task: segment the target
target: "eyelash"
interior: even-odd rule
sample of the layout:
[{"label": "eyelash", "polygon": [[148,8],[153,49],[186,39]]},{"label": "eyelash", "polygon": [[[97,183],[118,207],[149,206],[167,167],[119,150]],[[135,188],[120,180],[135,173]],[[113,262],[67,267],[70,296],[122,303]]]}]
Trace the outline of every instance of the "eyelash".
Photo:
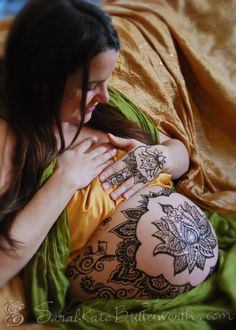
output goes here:
[{"label": "eyelash", "polygon": [[97,85],[97,84],[92,85],[95,87],[92,87],[88,86],[87,91],[92,91],[96,89]]}]

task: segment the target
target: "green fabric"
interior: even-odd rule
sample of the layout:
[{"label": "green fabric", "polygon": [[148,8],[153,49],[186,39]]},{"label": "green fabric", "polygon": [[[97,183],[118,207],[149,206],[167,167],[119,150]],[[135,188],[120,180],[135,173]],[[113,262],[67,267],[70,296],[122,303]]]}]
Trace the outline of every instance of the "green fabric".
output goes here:
[{"label": "green fabric", "polygon": [[[180,329],[193,330],[218,328],[227,325],[230,329],[234,321],[236,310],[236,269],[235,265],[236,255],[236,215],[225,216],[214,213],[206,212],[217,234],[219,245],[219,259],[217,272],[202,284],[190,291],[173,299],[159,300],[131,300],[95,299],[83,302],[71,298],[66,294],[69,284],[64,274],[70,249],[70,243],[69,230],[65,210],[50,231],[36,254],[25,268],[25,285],[27,289],[27,300],[32,308],[32,312],[37,322],[42,323],[48,322],[59,326],[64,329],[134,329]],[[147,117],[139,114],[137,107],[134,113],[134,106],[115,91],[111,91],[111,104],[122,106],[124,115],[135,121],[139,118],[146,121]],[[55,162],[46,169],[41,184],[52,174]],[[156,132],[154,126],[150,132]],[[149,119],[147,125],[152,125]]]},{"label": "green fabric", "polygon": [[[67,219],[66,210],[64,210],[58,219],[56,223],[51,229],[37,252],[24,269],[24,277],[27,302],[29,306],[38,306],[41,304],[47,302],[43,306],[44,310],[48,309],[57,314],[64,310],[65,297],[69,284],[68,280],[64,275],[70,251],[70,233]],[[42,186],[49,176],[53,173],[56,161],[53,161],[44,172],[39,185]],[[53,301],[54,303],[50,305],[49,301]],[[36,315],[39,316],[39,315],[36,311]]]},{"label": "green fabric", "polygon": [[128,119],[138,124],[143,130],[148,131],[152,134],[152,136],[156,142],[157,143],[159,143],[159,133],[156,127],[152,121],[152,120],[148,118],[145,114],[130,101],[124,96],[117,92],[113,89],[109,87],[109,93],[110,97],[109,104],[116,108],[118,110]]}]

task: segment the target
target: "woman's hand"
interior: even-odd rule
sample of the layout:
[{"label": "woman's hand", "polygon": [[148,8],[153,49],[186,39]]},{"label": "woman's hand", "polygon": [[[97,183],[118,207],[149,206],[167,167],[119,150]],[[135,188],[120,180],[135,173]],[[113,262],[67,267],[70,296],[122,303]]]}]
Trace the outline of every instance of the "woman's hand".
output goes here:
[{"label": "woman's hand", "polygon": [[113,145],[118,148],[128,150],[128,155],[122,158],[103,171],[100,176],[100,181],[103,182],[103,186],[106,191],[112,186],[118,184],[119,186],[116,190],[112,192],[111,197],[115,199],[122,195],[126,200],[136,192],[140,190],[146,183],[151,181],[157,177],[160,172],[163,172],[166,167],[169,158],[167,146],[160,145],[148,146],[134,139],[127,139],[116,137],[111,134],[108,134],[108,138]]},{"label": "woman's hand", "polygon": [[63,152],[63,154],[59,156],[57,163],[57,172],[60,171],[63,182],[68,186],[75,190],[81,189],[85,187],[108,166],[114,162],[110,159],[116,154],[116,149],[111,147],[108,143],[100,146],[94,147],[97,141],[97,137],[93,136],[83,141],[69,149]]}]

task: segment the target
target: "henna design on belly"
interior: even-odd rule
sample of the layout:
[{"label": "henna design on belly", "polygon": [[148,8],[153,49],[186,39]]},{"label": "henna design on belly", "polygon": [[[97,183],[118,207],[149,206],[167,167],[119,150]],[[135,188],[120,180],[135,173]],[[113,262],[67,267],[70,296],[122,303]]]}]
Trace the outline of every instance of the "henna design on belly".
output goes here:
[{"label": "henna design on belly", "polygon": [[168,254],[174,257],[174,275],[180,273],[186,269],[191,273],[196,266],[202,270],[203,270],[205,265],[206,259],[214,257],[213,249],[216,247],[217,243],[212,231],[208,220],[205,215],[201,215],[196,206],[192,206],[185,201],[183,205],[179,205],[176,209],[171,205],[162,205],[160,202],[163,212],[167,215],[153,222],[153,223],[158,229],[153,236],[158,238],[162,241],[156,247],[152,254],[156,255],[160,253]]},{"label": "henna design on belly", "polygon": [[[89,297],[94,298],[134,298],[143,299],[172,298],[193,288],[188,282],[182,285],[174,285],[167,281],[163,275],[155,276],[151,276],[139,269],[137,269],[135,256],[138,249],[141,244],[137,238],[136,231],[137,225],[142,216],[148,211],[148,202],[150,198],[155,198],[159,196],[169,196],[173,191],[167,188],[163,188],[159,193],[150,192],[146,194],[141,195],[142,199],[138,207],[121,210],[126,219],[125,221],[112,228],[109,232],[117,236],[120,240],[114,254],[107,254],[107,241],[97,241],[97,247],[95,250],[93,246],[88,246],[83,254],[77,256],[67,269],[67,275],[73,281],[77,280],[76,285],[79,285],[81,290]],[[118,265],[110,272],[109,279],[105,282],[94,280],[93,272],[102,272],[107,262],[111,262],[115,260]],[[121,289],[116,287],[123,284]]]}]

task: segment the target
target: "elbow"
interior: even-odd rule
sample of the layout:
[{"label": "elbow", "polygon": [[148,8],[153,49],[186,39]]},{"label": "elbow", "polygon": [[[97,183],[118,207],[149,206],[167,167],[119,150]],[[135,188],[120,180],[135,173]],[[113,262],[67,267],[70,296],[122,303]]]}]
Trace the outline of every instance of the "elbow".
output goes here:
[{"label": "elbow", "polygon": [[188,151],[184,144],[182,144],[181,149],[182,149],[181,152],[181,157],[180,161],[181,167],[180,165],[181,169],[180,170],[181,174],[178,176],[180,177],[186,173],[188,172],[190,164],[190,160]]},{"label": "elbow", "polygon": [[181,142],[183,151],[182,150],[183,166],[183,174],[187,173],[189,169],[190,163],[190,158],[189,153],[185,145]]},{"label": "elbow", "polygon": [[[173,180],[175,180],[179,178],[188,172],[190,164],[190,160],[188,151],[184,144],[181,141],[173,139],[171,141],[171,145],[169,145],[169,151],[168,164],[169,172],[172,176]],[[166,146],[168,143],[167,141]]]}]

